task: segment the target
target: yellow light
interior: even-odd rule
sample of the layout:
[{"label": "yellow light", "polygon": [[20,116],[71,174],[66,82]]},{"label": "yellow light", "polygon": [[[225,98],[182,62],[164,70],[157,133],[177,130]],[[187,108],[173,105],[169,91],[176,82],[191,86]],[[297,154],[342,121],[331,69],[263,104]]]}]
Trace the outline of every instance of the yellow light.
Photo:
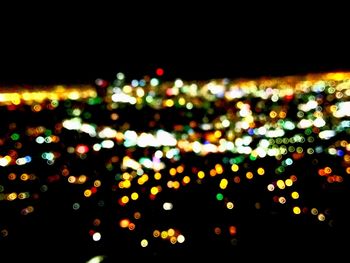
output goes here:
[{"label": "yellow light", "polygon": [[178,189],[180,187],[180,183],[178,181],[174,181],[173,184],[173,188]]},{"label": "yellow light", "polygon": [[90,189],[86,189],[84,192],[84,196],[86,197],[90,197],[92,193]]},{"label": "yellow light", "polygon": [[161,233],[161,237],[162,239],[166,239],[168,236],[168,232],[166,231],[162,231]]},{"label": "yellow light", "polygon": [[271,118],[276,118],[277,117],[277,113],[275,111],[271,111],[269,115]]},{"label": "yellow light", "polygon": [[71,183],[75,183],[76,181],[76,177],[74,176],[69,176],[68,178],[68,182]]},{"label": "yellow light", "polygon": [[285,185],[289,187],[292,186],[293,182],[291,179],[286,179],[285,181]]},{"label": "yellow light", "polygon": [[325,221],[325,215],[321,213],[318,215],[318,220],[321,221]]},{"label": "yellow light", "polygon": [[150,191],[152,193],[150,194],[156,195],[159,191],[158,187],[154,186],[155,187],[152,187]]},{"label": "yellow light", "polygon": [[234,203],[232,202],[227,202],[226,206],[228,210],[229,208],[230,210],[234,208]]},{"label": "yellow light", "polygon": [[317,215],[318,214],[318,210],[316,208],[312,208],[311,211],[312,216],[313,215]]},{"label": "yellow light", "polygon": [[131,186],[131,182],[129,180],[125,180],[123,183],[123,187],[126,188],[130,188]]},{"label": "yellow light", "polygon": [[296,206],[294,207],[293,208],[293,213],[297,215],[301,213],[301,209],[297,206]]},{"label": "yellow light", "polygon": [[121,198],[121,202],[124,204],[127,204],[129,201],[129,197],[128,196],[124,196]]},{"label": "yellow light", "polygon": [[189,176],[185,176],[183,179],[183,181],[186,185],[187,184],[190,182],[190,177]]},{"label": "yellow light", "polygon": [[223,172],[223,168],[221,164],[216,164],[215,167],[215,169],[218,174],[222,174]]},{"label": "yellow light", "polygon": [[78,181],[80,184],[85,183],[85,182],[87,178],[85,175],[80,175],[78,179]]},{"label": "yellow light", "polygon": [[147,247],[148,245],[148,240],[147,239],[143,239],[142,241],[141,239],[141,246],[143,247]]},{"label": "yellow light", "polygon": [[291,193],[292,198],[294,199],[298,199],[299,197],[299,193],[295,191]]},{"label": "yellow light", "polygon": [[95,180],[94,183],[95,188],[96,187],[100,187],[101,185],[101,181],[99,180]]},{"label": "yellow light", "polygon": [[27,181],[29,179],[29,175],[25,173],[21,175],[20,178],[22,181]]},{"label": "yellow light", "polygon": [[175,168],[171,168],[169,171],[169,173],[171,176],[175,176],[177,172]]},{"label": "yellow light", "polygon": [[205,177],[205,173],[203,171],[199,171],[197,174],[197,175],[199,179],[203,179]]},{"label": "yellow light", "polygon": [[174,101],[171,99],[167,99],[165,102],[165,106],[168,107],[172,107],[174,105]]},{"label": "yellow light", "polygon": [[285,188],[285,184],[283,180],[278,180],[277,183],[278,188],[283,189]]},{"label": "yellow light", "polygon": [[175,230],[171,228],[168,230],[168,236],[171,237],[175,235]]},{"label": "yellow light", "polygon": [[221,179],[219,187],[222,189],[226,189],[226,188],[228,184],[228,180],[224,178],[222,179]]},{"label": "yellow light", "polygon": [[222,132],[218,130],[217,129],[214,133],[214,135],[216,138],[220,138],[222,136]]},{"label": "yellow light", "polygon": [[247,172],[246,174],[246,178],[250,180],[251,179],[253,178],[253,173],[251,172]]},{"label": "yellow light", "polygon": [[154,175],[155,180],[160,180],[162,176],[159,172],[156,172]]},{"label": "yellow light", "polygon": [[184,104],[185,106],[186,101],[182,96],[181,99],[180,97],[178,101],[179,105],[183,106]]},{"label": "yellow light", "polygon": [[7,200],[12,201],[16,199],[17,197],[17,193],[14,192],[12,193],[7,196]]},{"label": "yellow light", "polygon": [[139,197],[138,193],[137,192],[133,192],[131,195],[131,199],[133,200],[137,200]]},{"label": "yellow light", "polygon": [[260,175],[264,175],[265,173],[265,172],[264,168],[261,167],[257,169],[257,173]]},{"label": "yellow light", "polygon": [[122,178],[125,180],[129,180],[131,176],[129,173],[125,172],[124,174],[123,172]]},{"label": "yellow light", "polygon": [[231,169],[233,172],[237,172],[239,170],[239,166],[237,164],[233,164],[231,167]]}]

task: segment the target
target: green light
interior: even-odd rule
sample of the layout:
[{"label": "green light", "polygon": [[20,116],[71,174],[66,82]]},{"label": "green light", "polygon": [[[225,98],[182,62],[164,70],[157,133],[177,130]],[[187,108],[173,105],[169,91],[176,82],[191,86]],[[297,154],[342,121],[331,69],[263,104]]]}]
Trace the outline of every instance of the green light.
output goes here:
[{"label": "green light", "polygon": [[20,135],[16,133],[14,133],[11,135],[11,139],[15,141],[17,141],[20,137]]},{"label": "green light", "polygon": [[223,194],[219,193],[216,195],[216,199],[219,201],[222,201],[224,197]]}]

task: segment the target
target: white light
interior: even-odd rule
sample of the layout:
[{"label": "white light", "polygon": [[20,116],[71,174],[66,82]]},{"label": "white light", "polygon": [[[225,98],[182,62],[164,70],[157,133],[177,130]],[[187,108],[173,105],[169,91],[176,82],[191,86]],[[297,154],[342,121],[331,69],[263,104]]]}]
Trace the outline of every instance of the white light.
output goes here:
[{"label": "white light", "polygon": [[222,121],[222,126],[226,128],[229,127],[230,123],[230,121],[226,119]]},{"label": "white light", "polygon": [[155,155],[155,157],[159,159],[163,157],[163,152],[159,150],[157,150],[154,155]]},{"label": "white light", "polygon": [[94,233],[92,237],[94,241],[99,241],[101,238],[101,234],[99,232],[95,232],[97,233]]},{"label": "white light", "polygon": [[182,80],[180,79],[176,79],[174,85],[175,83],[175,87],[179,88],[183,86],[184,84]]},{"label": "white light", "polygon": [[148,241],[145,239],[144,238],[141,242],[141,246],[143,247],[147,247],[148,245]]},{"label": "white light", "polygon": [[177,242],[179,243],[183,243],[185,241],[185,237],[181,234],[177,237]]},{"label": "white light", "polygon": [[107,148],[110,149],[114,147],[114,142],[111,140],[105,140],[103,141],[102,141],[101,145],[103,148]]},{"label": "white light", "polygon": [[93,149],[94,151],[98,151],[102,148],[101,145],[102,144],[97,143],[93,145]]},{"label": "white light", "polygon": [[326,121],[325,123],[324,119],[320,118],[316,118],[313,122],[313,124],[314,126],[320,128],[318,127],[322,127],[326,125]]},{"label": "white light", "polygon": [[159,85],[159,80],[155,78],[152,78],[150,81],[151,86],[153,86],[154,87]]},{"label": "white light", "polygon": [[36,138],[36,142],[39,144],[40,144],[44,143],[45,139],[41,136],[40,136]]},{"label": "white light", "polygon": [[100,138],[115,138],[117,136],[117,132],[116,130],[109,128],[111,127],[107,127],[105,128],[101,131],[100,131],[98,135],[99,135]]},{"label": "white light", "polygon": [[92,258],[88,261],[85,263],[99,263],[103,261],[104,260],[104,256],[96,256]]},{"label": "white light", "polygon": [[117,75],[117,79],[122,80],[126,77],[125,76],[122,72],[118,72],[120,73],[117,73],[116,77]]},{"label": "white light", "polygon": [[81,128],[79,129],[83,132],[88,134],[92,137],[95,137],[96,136],[96,132],[95,127],[89,124],[82,124]]},{"label": "white light", "polygon": [[336,134],[334,130],[324,130],[326,131],[322,131],[319,133],[319,137],[322,139],[326,139],[326,140],[330,139],[330,138],[335,136]]},{"label": "white light", "polygon": [[163,205],[163,209],[168,211],[171,210],[172,210],[173,206],[173,204],[169,202],[165,202]]},{"label": "white light", "polygon": [[78,130],[80,129],[82,125],[81,123],[81,119],[76,117],[77,118],[75,118],[68,120],[64,120],[62,124],[63,124],[63,127],[69,130]]}]

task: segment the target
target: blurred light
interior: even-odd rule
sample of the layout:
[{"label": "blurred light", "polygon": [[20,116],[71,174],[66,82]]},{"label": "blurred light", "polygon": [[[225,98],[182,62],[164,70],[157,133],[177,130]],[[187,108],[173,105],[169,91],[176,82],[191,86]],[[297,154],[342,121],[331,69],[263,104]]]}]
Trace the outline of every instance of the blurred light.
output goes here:
[{"label": "blurred light", "polygon": [[95,232],[92,237],[94,241],[100,241],[101,237],[101,234],[99,232]]}]

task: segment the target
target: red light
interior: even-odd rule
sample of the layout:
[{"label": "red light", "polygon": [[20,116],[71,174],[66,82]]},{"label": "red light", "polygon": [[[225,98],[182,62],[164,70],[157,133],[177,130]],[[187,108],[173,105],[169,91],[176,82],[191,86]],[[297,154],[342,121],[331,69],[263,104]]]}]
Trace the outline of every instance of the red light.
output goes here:
[{"label": "red light", "polygon": [[162,68],[158,68],[156,69],[156,73],[158,76],[162,76],[164,74],[164,70]]}]

